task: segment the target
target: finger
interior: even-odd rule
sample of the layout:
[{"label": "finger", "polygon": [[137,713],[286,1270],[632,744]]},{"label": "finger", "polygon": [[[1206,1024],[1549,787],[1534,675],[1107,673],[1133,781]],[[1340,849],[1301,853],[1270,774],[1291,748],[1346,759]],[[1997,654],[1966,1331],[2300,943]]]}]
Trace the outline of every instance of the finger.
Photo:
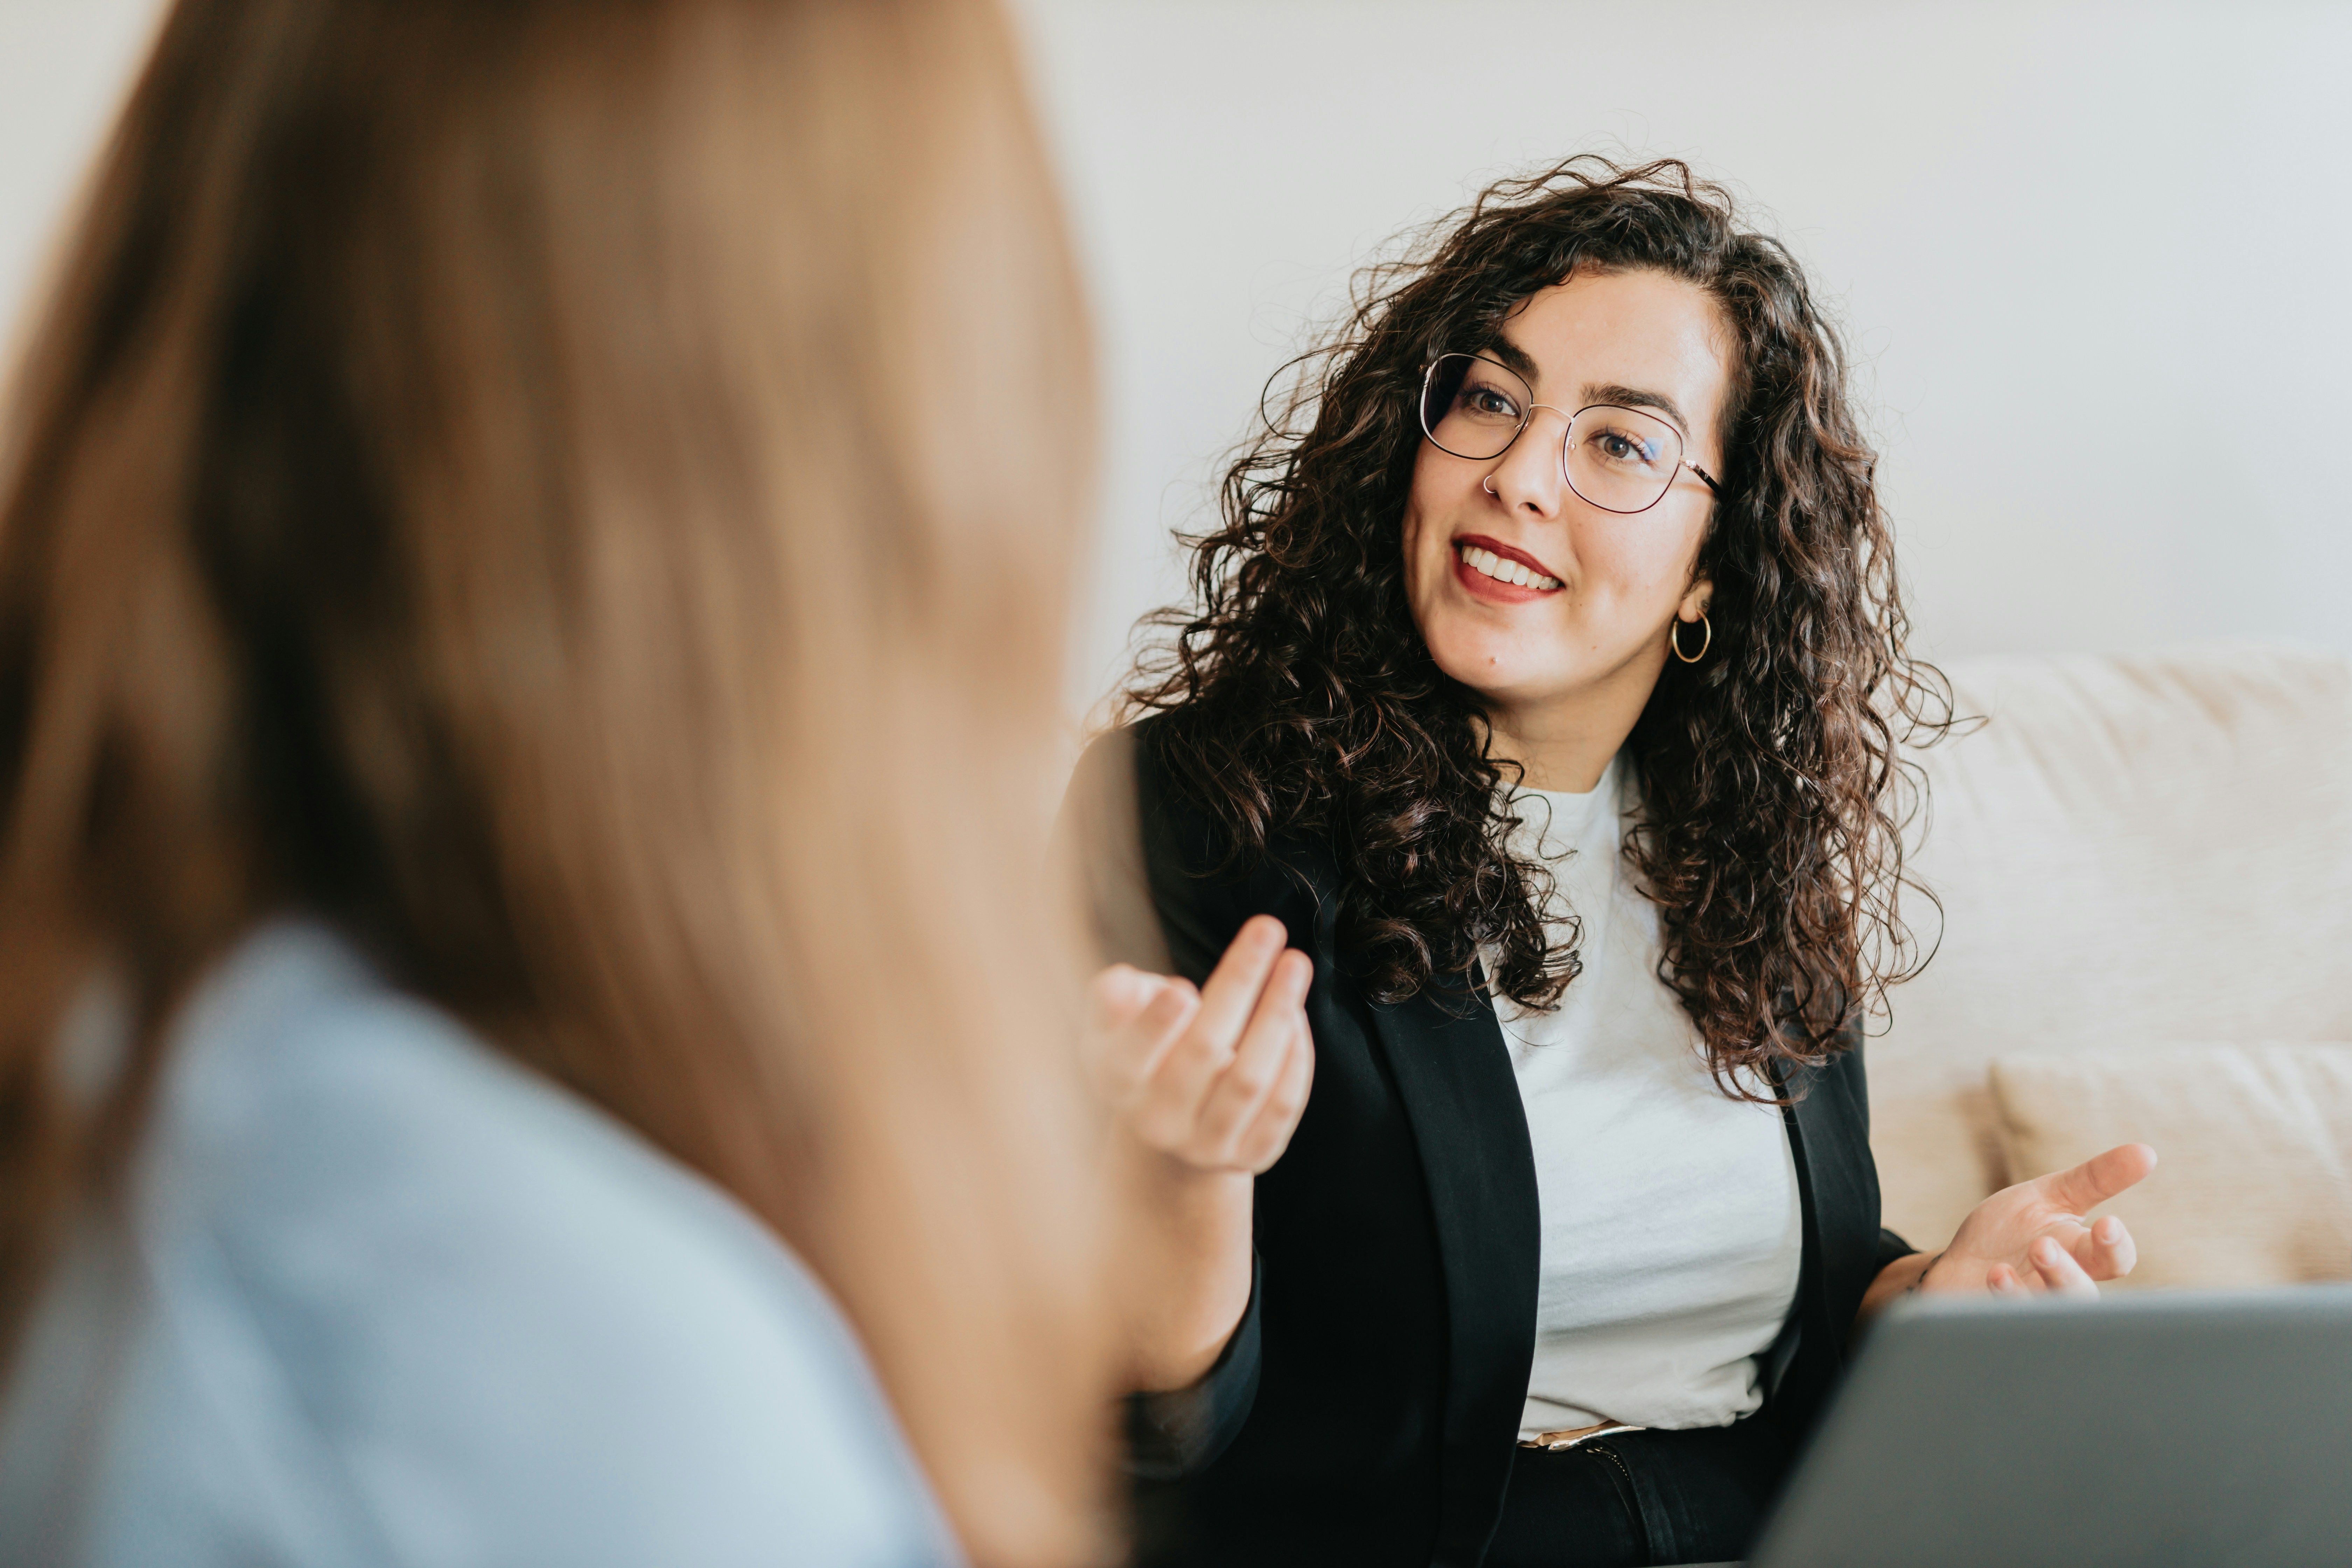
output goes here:
[{"label": "finger", "polygon": [[1296,1081],[1297,1062],[1305,1032],[1301,1025],[1294,1021],[1280,1029],[1274,1079],[1236,1126],[1225,1132],[1215,1152],[1220,1163],[1255,1173],[1273,1163],[1286,1143],[1288,1128],[1282,1125],[1283,1103]]},{"label": "finger", "polygon": [[1261,914],[1244,923],[1202,990],[1202,1012],[1194,1028],[1231,1055],[1255,1011],[1263,990],[1285,948],[1287,934],[1280,921]]},{"label": "finger", "polygon": [[1245,923],[1201,991],[1200,1005],[1181,1037],[1158,1058],[1139,1104],[1150,1112],[1138,1130],[1160,1147],[1172,1149],[1190,1140],[1203,1102],[1235,1056],[1242,1037],[1277,960],[1283,955],[1286,933],[1280,921],[1261,915]]},{"label": "finger", "polygon": [[2095,1280],[2117,1279],[2129,1274],[2136,1264],[2136,1245],[2122,1219],[2113,1215],[2103,1216],[2074,1244],[2072,1251],[2085,1273]]},{"label": "finger", "polygon": [[2042,1176],[2034,1184],[2041,1189],[2042,1197],[2065,1212],[2082,1214],[2121,1193],[2146,1178],[2158,1163],[2154,1150],[2143,1143],[2127,1143],[2109,1150],[2073,1168]]},{"label": "finger", "polygon": [[1987,1272],[1986,1282],[1988,1289],[1994,1295],[2003,1297],[2023,1297],[2030,1294],[2013,1268],[2006,1263],[1993,1265]]},{"label": "finger", "polygon": [[1154,999],[1160,989],[1159,978],[1126,963],[1114,963],[1098,972],[1089,984],[1090,1025],[1097,1032],[1107,1035],[1123,1029]]},{"label": "finger", "polygon": [[1197,1123],[1200,1155],[1206,1163],[1233,1164],[1237,1140],[1280,1081],[1294,1039],[1303,1023],[1300,1007],[1312,977],[1312,963],[1304,953],[1293,952],[1282,954],[1262,994],[1236,1053],[1205,1099]]},{"label": "finger", "polygon": [[1311,1090],[1315,1056],[1312,1036],[1302,1016],[1296,1024],[1281,1079],[1235,1142],[1234,1164],[1254,1173],[1261,1173],[1280,1159],[1299,1122]]},{"label": "finger", "polygon": [[1116,1107],[1124,1108],[1134,1102],[1166,1052],[1172,1047],[1197,1012],[1200,994],[1182,978],[1145,975],[1144,980],[1158,983],[1150,987],[1149,1003],[1122,1026],[1097,1039],[1091,1066],[1097,1090]]},{"label": "finger", "polygon": [[2078,1298],[2095,1298],[2098,1293],[2096,1285],[2070,1254],[2053,1238],[2043,1236],[2036,1239],[2028,1248],[2028,1258],[2044,1288],[2052,1293]]}]

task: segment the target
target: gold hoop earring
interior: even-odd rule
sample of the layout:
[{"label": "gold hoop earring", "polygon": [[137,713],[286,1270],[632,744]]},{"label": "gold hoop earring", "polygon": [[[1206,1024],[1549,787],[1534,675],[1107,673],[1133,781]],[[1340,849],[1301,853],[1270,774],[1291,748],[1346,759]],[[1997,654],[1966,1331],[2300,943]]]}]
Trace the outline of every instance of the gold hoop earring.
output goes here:
[{"label": "gold hoop earring", "polygon": [[1676,658],[1686,664],[1696,664],[1703,658],[1711,645],[1711,622],[1703,610],[1701,619],[1704,631],[1702,646],[1696,654],[1685,655],[1679,645],[1679,628],[1684,623],[1677,617],[1672,624],[1670,629],[1670,646]]}]

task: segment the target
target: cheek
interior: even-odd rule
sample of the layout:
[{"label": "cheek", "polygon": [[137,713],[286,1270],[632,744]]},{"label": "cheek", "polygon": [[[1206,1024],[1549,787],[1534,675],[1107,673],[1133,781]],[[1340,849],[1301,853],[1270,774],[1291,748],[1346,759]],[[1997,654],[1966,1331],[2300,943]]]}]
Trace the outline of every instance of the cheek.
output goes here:
[{"label": "cheek", "polygon": [[1430,450],[1424,443],[1406,503],[1402,525],[1401,544],[1407,593],[1419,614],[1426,595],[1437,578],[1451,568],[1450,552],[1444,547],[1448,532],[1442,521],[1459,500],[1446,476],[1430,462]]},{"label": "cheek", "polygon": [[[1648,609],[1677,601],[1688,587],[1696,555],[1703,521],[1645,529],[1605,526],[1587,531],[1578,542],[1578,553],[1592,584],[1612,599]],[[1609,519],[1612,525],[1639,520]]]}]

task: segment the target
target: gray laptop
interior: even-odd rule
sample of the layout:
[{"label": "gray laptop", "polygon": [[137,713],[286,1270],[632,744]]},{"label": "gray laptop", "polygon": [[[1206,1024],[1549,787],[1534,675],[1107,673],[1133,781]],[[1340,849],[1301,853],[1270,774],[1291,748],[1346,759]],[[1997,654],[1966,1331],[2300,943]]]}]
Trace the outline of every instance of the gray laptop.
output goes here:
[{"label": "gray laptop", "polygon": [[2106,1565],[2225,1564],[2258,1568],[2352,1564],[2352,1285],[2258,1291],[2112,1294],[2096,1302],[1927,1299],[1901,1305],[1875,1331],[1758,1542],[1752,1568],[2103,1568]]}]

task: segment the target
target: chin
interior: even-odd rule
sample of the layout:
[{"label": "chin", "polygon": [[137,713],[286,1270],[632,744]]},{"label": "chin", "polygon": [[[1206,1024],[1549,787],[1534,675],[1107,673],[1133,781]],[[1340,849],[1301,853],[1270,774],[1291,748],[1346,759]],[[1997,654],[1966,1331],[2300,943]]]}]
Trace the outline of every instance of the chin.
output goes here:
[{"label": "chin", "polygon": [[1444,674],[1489,700],[1510,700],[1533,686],[1556,687],[1559,671],[1531,668],[1520,649],[1484,646],[1482,639],[1432,644],[1433,658]]},{"label": "chin", "polygon": [[1591,675],[1591,670],[1574,668],[1573,639],[1555,625],[1499,625],[1487,614],[1443,600],[1427,608],[1419,628],[1434,662],[1444,674],[1492,701],[1517,702],[1572,689]]}]

